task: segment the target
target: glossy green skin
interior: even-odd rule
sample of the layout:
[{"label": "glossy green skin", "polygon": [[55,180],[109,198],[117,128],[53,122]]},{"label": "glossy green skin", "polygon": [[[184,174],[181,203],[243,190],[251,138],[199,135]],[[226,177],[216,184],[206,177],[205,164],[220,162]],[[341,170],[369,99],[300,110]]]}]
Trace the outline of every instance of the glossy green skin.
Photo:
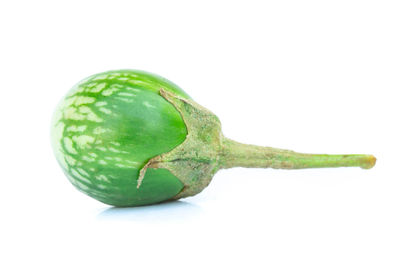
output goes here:
[{"label": "glossy green skin", "polygon": [[185,140],[187,134],[187,130],[182,118],[176,109],[158,93],[161,87],[182,97],[189,98],[180,88],[168,80],[152,74],[141,71],[129,70],[119,70],[106,72],[91,76],[77,84],[67,95],[57,108],[52,125],[52,142],[57,159],[71,183],[81,191],[94,198],[104,203],[116,206],[135,206],[156,203],[171,199],[182,190],[184,184],[166,169],[148,169],[145,177],[139,189],[137,189],[137,182],[139,171],[149,159],[157,155],[170,151]]}]

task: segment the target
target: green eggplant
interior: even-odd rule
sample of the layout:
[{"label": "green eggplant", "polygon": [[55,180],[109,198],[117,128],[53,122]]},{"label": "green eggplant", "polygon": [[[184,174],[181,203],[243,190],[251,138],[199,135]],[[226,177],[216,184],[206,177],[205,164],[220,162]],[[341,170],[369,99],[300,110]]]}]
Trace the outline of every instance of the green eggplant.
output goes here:
[{"label": "green eggplant", "polygon": [[376,159],[371,155],[342,155],[308,154],[297,153],[292,151],[238,143],[223,136],[219,119],[211,112],[197,103],[187,94],[175,84],[157,75],[137,70],[115,70],[92,75],[75,85],[59,104],[54,114],[51,128],[53,149],[57,160],[70,182],[80,191],[106,204],[123,207],[145,205],[192,196],[202,191],[210,182],[214,174],[220,169],[236,167],[246,167],[288,169],[353,166],[357,166],[367,169],[374,166]]}]

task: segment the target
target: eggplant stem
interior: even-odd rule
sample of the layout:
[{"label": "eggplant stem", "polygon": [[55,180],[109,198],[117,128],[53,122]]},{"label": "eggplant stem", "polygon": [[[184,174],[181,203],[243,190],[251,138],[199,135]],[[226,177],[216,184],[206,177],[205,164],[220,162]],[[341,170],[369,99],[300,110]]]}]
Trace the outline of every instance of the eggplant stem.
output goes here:
[{"label": "eggplant stem", "polygon": [[227,168],[238,167],[261,168],[288,169],[321,168],[332,167],[360,167],[364,169],[370,169],[375,165],[376,159],[373,155],[353,154],[339,155],[317,154],[310,154],[298,153],[293,151],[245,144],[239,143],[230,139],[223,138],[222,145],[222,151],[219,156],[220,158],[220,168]]}]

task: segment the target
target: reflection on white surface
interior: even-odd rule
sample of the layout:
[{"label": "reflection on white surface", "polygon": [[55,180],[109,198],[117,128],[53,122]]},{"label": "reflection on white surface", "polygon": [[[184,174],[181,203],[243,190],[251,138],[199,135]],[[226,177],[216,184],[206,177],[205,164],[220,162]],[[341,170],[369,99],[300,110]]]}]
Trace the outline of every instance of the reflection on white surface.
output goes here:
[{"label": "reflection on white surface", "polygon": [[194,204],[188,202],[182,201],[172,201],[174,202],[169,202],[152,205],[148,206],[130,207],[123,208],[113,207],[108,208],[99,213],[97,217],[100,220],[117,220],[151,222],[171,221],[188,220],[193,219],[199,216],[202,212],[202,208]]}]

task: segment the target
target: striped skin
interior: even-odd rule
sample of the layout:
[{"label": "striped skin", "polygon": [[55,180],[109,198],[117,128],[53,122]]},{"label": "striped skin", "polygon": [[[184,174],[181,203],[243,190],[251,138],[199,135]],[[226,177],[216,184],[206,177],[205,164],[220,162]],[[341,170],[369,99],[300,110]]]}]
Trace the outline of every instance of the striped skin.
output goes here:
[{"label": "striped skin", "polygon": [[173,149],[185,140],[187,133],[186,127],[178,111],[157,92],[162,88],[185,98],[190,98],[178,87],[169,81],[158,76],[141,71],[127,70],[119,70],[106,72],[91,76],[77,84],[67,95],[58,107],[54,115],[52,126],[52,144],[58,161],[71,183],[82,192],[102,202],[116,206],[133,206],[151,204],[171,199],[182,190],[184,184],[166,169],[149,169],[139,189],[136,188],[139,171],[150,158]]}]

